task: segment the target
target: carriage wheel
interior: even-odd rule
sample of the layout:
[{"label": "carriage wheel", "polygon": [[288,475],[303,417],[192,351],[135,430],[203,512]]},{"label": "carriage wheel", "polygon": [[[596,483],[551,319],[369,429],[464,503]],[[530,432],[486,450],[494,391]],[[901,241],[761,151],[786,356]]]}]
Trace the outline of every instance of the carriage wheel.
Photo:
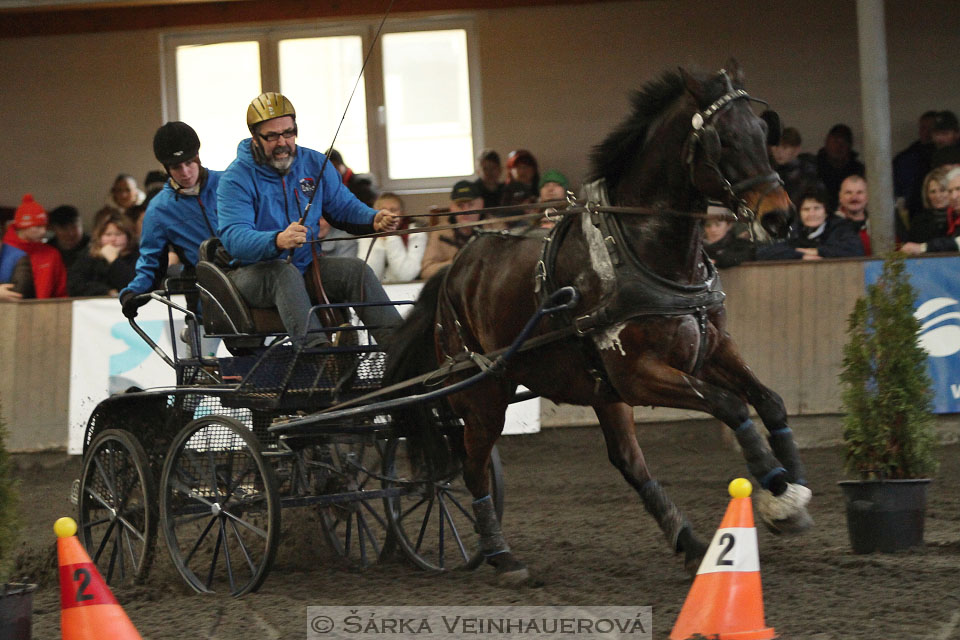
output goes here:
[{"label": "carriage wheel", "polygon": [[208,416],[193,421],[184,427],[171,444],[161,475],[160,511],[163,534],[174,565],[188,584],[198,592],[228,591],[235,597],[256,590],[264,581],[276,554],[280,528],[280,505],[274,469],[265,463],[258,440],[245,426],[233,419],[220,416]]},{"label": "carriage wheel", "polygon": [[[388,441],[384,457],[384,488],[407,488],[403,495],[385,498],[386,513],[397,543],[407,556],[419,567],[428,570],[473,569],[483,562],[472,507],[473,497],[466,487],[460,471],[452,472],[441,478],[423,479],[411,467],[405,438],[393,438]],[[502,518],[504,500],[502,470],[498,451],[494,446],[489,464],[490,490],[498,518]]]},{"label": "carriage wheel", "polygon": [[[335,553],[346,559],[353,565],[364,568],[386,559],[394,553],[396,546],[390,532],[389,524],[385,514],[380,511],[383,503],[380,499],[364,499],[338,502],[329,506],[322,506],[318,510],[326,539]],[[385,442],[380,439],[372,442],[330,443],[328,451],[328,463],[337,470],[329,473],[320,488],[320,493],[352,493],[359,494],[380,489],[379,475],[382,468]]]},{"label": "carriage wheel", "polygon": [[111,587],[124,586],[142,582],[148,574],[155,548],[157,525],[157,514],[155,481],[142,446],[128,431],[110,429],[102,432],[91,442],[84,459],[79,491],[79,535],[93,562]]}]

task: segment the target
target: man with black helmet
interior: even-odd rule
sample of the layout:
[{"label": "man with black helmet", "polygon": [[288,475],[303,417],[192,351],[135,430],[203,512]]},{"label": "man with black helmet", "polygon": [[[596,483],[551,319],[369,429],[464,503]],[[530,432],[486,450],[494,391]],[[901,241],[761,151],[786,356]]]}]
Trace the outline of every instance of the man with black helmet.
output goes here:
[{"label": "man with black helmet", "polygon": [[140,254],[136,267],[136,276],[119,295],[124,315],[131,318],[137,316],[137,308],[147,301],[136,296],[156,289],[164,275],[168,246],[172,247],[187,268],[192,268],[198,261],[198,247],[204,240],[215,235],[218,223],[216,194],[222,172],[209,170],[202,166],[199,156],[200,141],[194,129],[185,123],[172,120],[157,129],[153,143],[155,156],[171,177],[160,191],[151,200],[144,215],[140,247]]},{"label": "man with black helmet", "polygon": [[[387,210],[376,211],[359,201],[346,187],[333,164],[320,152],[296,145],[297,130],[296,113],[290,101],[280,93],[267,92],[252,100],[247,111],[247,124],[252,136],[239,142],[237,157],[225,171],[218,190],[219,232],[225,249],[242,265],[228,273],[247,303],[255,307],[276,306],[292,340],[301,341],[308,330],[320,328],[319,319],[310,316],[311,298],[319,299],[316,290],[307,291],[304,275],[316,257],[325,293],[335,302],[390,302],[374,272],[358,258],[321,256],[319,247],[312,251],[308,241],[315,239],[321,215],[334,226],[355,235],[396,229],[399,220]],[[401,320],[394,306],[360,306],[355,310],[380,343]],[[312,206],[304,219],[305,208],[316,191]]]}]

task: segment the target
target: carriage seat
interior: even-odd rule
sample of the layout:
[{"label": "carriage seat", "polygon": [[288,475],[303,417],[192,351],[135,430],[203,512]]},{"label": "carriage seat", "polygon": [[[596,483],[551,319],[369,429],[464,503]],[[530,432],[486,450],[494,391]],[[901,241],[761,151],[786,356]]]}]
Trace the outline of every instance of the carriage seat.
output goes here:
[{"label": "carriage seat", "polygon": [[[217,250],[222,246],[218,238],[208,238],[199,247],[199,259],[196,269],[196,278],[203,310],[202,318],[205,332],[209,334],[233,334],[284,333],[285,329],[276,308],[252,308],[245,302],[234,284],[215,260]],[[262,345],[262,337],[245,337],[243,338],[228,338],[224,340],[232,352],[235,348],[253,348]]]}]

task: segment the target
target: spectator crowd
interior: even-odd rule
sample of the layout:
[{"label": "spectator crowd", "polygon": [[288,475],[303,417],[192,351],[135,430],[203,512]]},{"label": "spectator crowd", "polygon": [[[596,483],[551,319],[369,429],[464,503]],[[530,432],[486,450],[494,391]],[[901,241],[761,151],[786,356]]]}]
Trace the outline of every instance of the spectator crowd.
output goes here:
[{"label": "spectator crowd", "polygon": [[[126,313],[135,308],[124,294],[141,293],[159,285],[167,271],[194,267],[200,241],[223,233],[222,210],[218,224],[217,190],[221,172],[209,171],[199,161],[199,138],[185,123],[168,123],[158,130],[153,149],[163,171],[149,171],[141,187],[131,174],[118,174],[107,191],[103,207],[92,216],[89,233],[76,207],[64,204],[48,211],[29,194],[25,194],[6,227],[0,249],[0,302],[71,296],[120,296]],[[476,157],[476,179],[457,181],[450,190],[448,204],[411,216],[400,194],[378,191],[374,177],[356,174],[335,149],[324,159],[357,205],[343,201],[343,216],[322,214],[308,230],[276,229],[273,251],[288,243],[291,252],[306,244],[306,235],[321,241],[314,249],[316,257],[361,259],[379,282],[388,283],[427,279],[451,261],[479,230],[478,220],[498,229],[549,226],[550,220],[518,219],[532,203],[565,199],[572,187],[566,175],[554,168],[542,172],[533,152],[520,148],[509,152],[504,163],[496,150],[484,149]],[[805,153],[799,130],[785,127],[777,144],[769,147],[770,160],[796,209],[786,238],[765,245],[754,242],[747,227],[723,215],[708,216],[704,225],[704,249],[719,268],[731,267],[749,261],[804,260],[871,255],[866,169],[855,151],[852,128],[842,123],[830,127],[817,154]],[[895,156],[892,169],[896,202],[877,206],[895,219],[898,247],[907,254],[960,251],[960,125],[953,111],[928,111],[919,118],[917,140]],[[270,145],[280,158],[298,133],[291,104],[288,123],[276,115],[265,121],[292,124],[290,129],[260,135],[260,120],[251,130],[254,159]],[[434,233],[356,239],[370,231],[358,207],[378,214],[373,230],[438,228]],[[184,214],[186,203],[195,203],[192,214]],[[279,164],[274,168],[282,177],[287,170]],[[727,212],[711,205],[707,213]]]}]

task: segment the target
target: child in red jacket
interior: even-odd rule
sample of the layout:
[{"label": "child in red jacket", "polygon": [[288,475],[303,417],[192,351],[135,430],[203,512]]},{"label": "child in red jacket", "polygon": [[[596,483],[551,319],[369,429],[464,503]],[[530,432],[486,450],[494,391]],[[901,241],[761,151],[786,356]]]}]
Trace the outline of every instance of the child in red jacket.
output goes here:
[{"label": "child in red jacket", "polygon": [[7,282],[11,280],[17,263],[24,257],[29,257],[32,279],[32,291],[18,291],[26,297],[44,298],[67,297],[66,270],[58,251],[43,242],[47,225],[47,215],[44,209],[34,200],[32,195],[26,194],[16,211],[13,224],[7,229],[0,252],[0,282]]}]

